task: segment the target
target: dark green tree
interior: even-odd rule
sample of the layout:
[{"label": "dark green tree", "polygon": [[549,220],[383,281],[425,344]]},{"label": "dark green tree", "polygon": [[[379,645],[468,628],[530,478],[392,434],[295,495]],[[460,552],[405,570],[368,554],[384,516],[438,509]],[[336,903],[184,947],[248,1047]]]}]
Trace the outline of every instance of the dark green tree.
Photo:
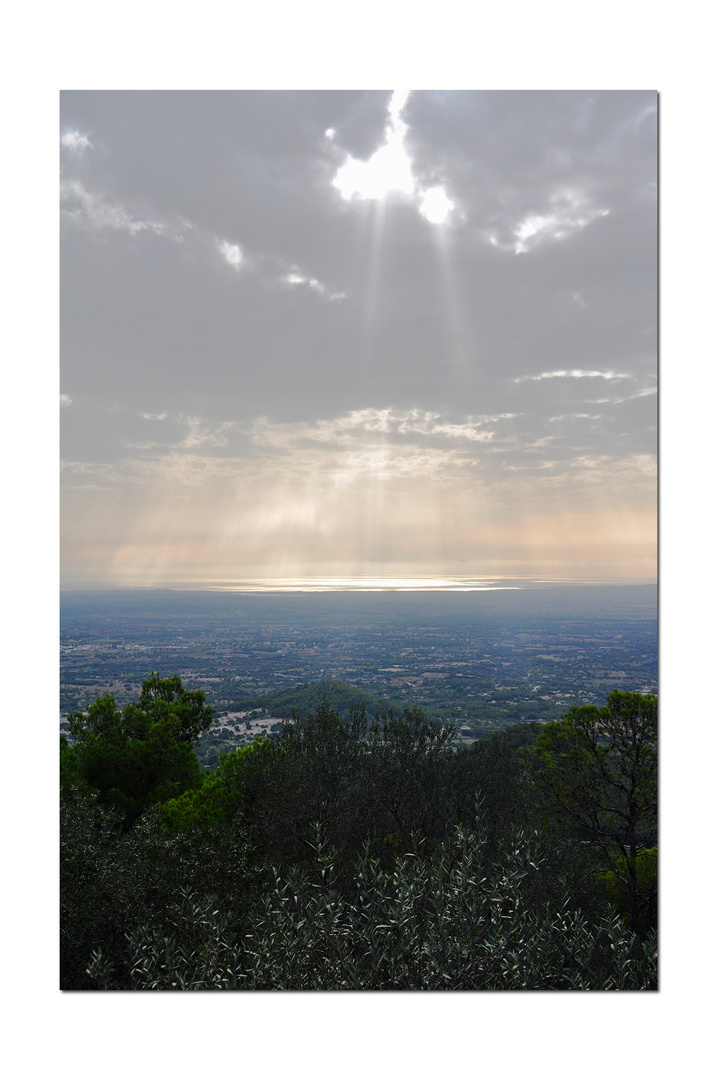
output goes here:
[{"label": "dark green tree", "polygon": [[535,780],[546,799],[550,811],[577,839],[591,843],[601,854],[603,863],[626,896],[629,926],[633,932],[639,929],[641,912],[655,900],[653,896],[644,894],[638,872],[638,856],[641,850],[655,846],[657,826],[657,700],[655,696],[616,691],[609,694],[606,706],[572,706],[560,721],[546,724],[535,746]]},{"label": "dark green tree", "polygon": [[[638,916],[637,934],[644,936],[657,926],[657,877],[658,871],[657,848],[641,848],[637,854],[636,862],[637,888],[638,894],[644,902],[641,906]],[[598,894],[609,902],[625,919],[629,919],[629,899],[621,882],[625,880],[626,870],[622,859],[620,869],[620,879],[612,870],[603,870],[597,873],[596,880],[598,887]]]},{"label": "dark green tree", "polygon": [[[307,715],[286,721],[277,740],[256,740],[253,745],[222,756],[218,769],[205,779],[201,788],[165,804],[165,819],[170,828],[180,828],[188,821],[236,821],[270,866],[297,863],[310,856],[305,839],[313,822],[321,821],[331,842],[340,850],[341,858],[352,861],[368,837],[387,841],[387,854],[392,851],[398,838],[407,843],[413,834],[435,838],[445,835],[460,816],[456,808],[454,765],[456,755],[450,751],[452,732],[427,719],[420,710],[408,709],[401,715],[388,711],[369,728],[364,708],[353,708],[347,721],[326,699]],[[475,789],[465,801],[464,820],[475,814]]]},{"label": "dark green tree", "polygon": [[400,836],[402,844],[408,842],[414,834],[435,838],[444,836],[452,824],[453,799],[451,763],[454,728],[429,719],[422,709],[405,706],[402,716],[389,709],[371,725],[367,742],[369,800],[378,816],[379,831]]},{"label": "dark green tree", "polygon": [[219,766],[229,785],[240,785],[242,792],[242,812],[245,825],[257,848],[265,852],[267,860],[271,865],[299,862],[308,856],[306,837],[312,821],[322,821],[332,842],[347,852],[357,849],[365,834],[366,785],[364,780],[366,719],[363,709],[353,709],[349,721],[343,720],[337,710],[326,699],[304,717],[296,716],[283,724],[283,731],[275,741],[256,741],[254,753],[243,755],[235,771],[226,757]]},{"label": "dark green tree", "polygon": [[124,816],[124,827],[128,828],[148,805],[163,802],[201,783],[201,771],[193,748],[199,736],[212,722],[212,709],[205,704],[203,690],[185,690],[178,674],[164,680],[154,671],[143,683],[139,701],[131,703],[119,710],[112,695],[101,696],[85,713],[75,712],[68,717],[69,730],[74,743],[73,764],[81,781],[97,793],[101,804],[119,810]]}]

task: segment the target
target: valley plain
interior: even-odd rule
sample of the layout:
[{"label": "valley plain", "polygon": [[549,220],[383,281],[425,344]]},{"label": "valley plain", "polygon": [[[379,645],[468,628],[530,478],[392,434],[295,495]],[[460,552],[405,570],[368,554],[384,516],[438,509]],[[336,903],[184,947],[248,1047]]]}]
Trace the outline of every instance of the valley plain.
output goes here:
[{"label": "valley plain", "polygon": [[101,694],[112,693],[120,706],[135,697],[149,671],[180,675],[186,686],[203,688],[216,720],[202,742],[228,749],[274,729],[296,707],[304,710],[339,680],[356,688],[357,698],[372,713],[380,703],[400,709],[402,704],[420,705],[432,717],[455,724],[460,741],[473,741],[511,723],[555,720],[572,704],[603,703],[612,688],[655,694],[657,687],[657,591],[655,585],[569,585],[521,583],[519,587],[473,592],[395,592],[253,593],[153,590],[63,593],[61,607],[61,720],[70,711],[85,708]]}]

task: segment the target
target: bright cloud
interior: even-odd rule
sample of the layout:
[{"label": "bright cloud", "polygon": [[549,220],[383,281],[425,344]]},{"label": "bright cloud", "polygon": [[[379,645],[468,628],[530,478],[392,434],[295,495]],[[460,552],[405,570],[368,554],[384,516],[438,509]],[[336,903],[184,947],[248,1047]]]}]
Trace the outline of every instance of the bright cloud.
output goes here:
[{"label": "bright cloud", "polygon": [[520,376],[513,379],[513,383],[520,383],[526,381],[538,381],[547,379],[564,378],[600,378],[608,380],[617,380],[628,379],[633,377],[627,374],[610,371],[592,371],[577,369],[570,370],[559,370],[541,373],[537,375],[530,375]]},{"label": "bright cloud", "polygon": [[411,162],[404,145],[404,141],[408,128],[399,116],[409,96],[409,91],[395,91],[388,108],[389,118],[385,131],[385,142],[367,162],[349,156],[334,178],[333,184],[345,200],[353,198],[376,200],[384,198],[391,192],[411,196],[415,189],[415,181],[412,173]]},{"label": "bright cloud", "polygon": [[569,413],[547,418],[546,423],[558,423],[567,419],[580,419],[597,420],[601,419],[601,414],[574,413]]},{"label": "bright cloud", "polygon": [[509,226],[507,234],[495,229],[486,231],[486,237],[492,245],[517,254],[522,254],[545,241],[557,241],[562,240],[583,229],[597,219],[609,215],[609,210],[590,206],[586,196],[576,188],[556,192],[550,199],[547,207],[541,211],[531,211]]},{"label": "bright cloud", "polygon": [[455,204],[447,195],[442,187],[433,187],[424,192],[419,208],[421,215],[433,224],[442,224],[446,222],[455,208]]},{"label": "bright cloud", "polygon": [[88,137],[75,130],[71,130],[64,133],[61,138],[61,145],[66,149],[73,153],[80,155],[87,149],[93,147]]},{"label": "bright cloud", "polygon": [[310,277],[300,272],[299,267],[292,267],[292,270],[282,278],[283,282],[291,286],[304,286],[314,291],[326,299],[331,301],[345,299],[347,293],[341,292],[333,292],[320,282],[318,279]]},{"label": "bright cloud", "polygon": [[106,230],[127,232],[133,235],[148,230],[160,235],[163,231],[163,226],[156,222],[142,220],[129,214],[120,206],[111,204],[98,195],[90,192],[77,180],[64,180],[61,185],[61,201],[63,215],[77,225],[96,231]]},{"label": "bright cloud", "polygon": [[[334,176],[333,184],[345,200],[382,200],[392,194],[414,203],[423,217],[432,224],[445,224],[455,209],[455,204],[441,186],[433,186],[424,190],[413,175],[412,163],[405,145],[405,140],[408,128],[401,115],[411,91],[395,91],[389,103],[384,144],[366,161],[354,158],[350,154]],[[336,134],[332,128],[324,133],[332,142]]]},{"label": "bright cloud", "polygon": [[208,424],[198,417],[192,416],[184,416],[179,419],[188,426],[188,432],[180,444],[181,448],[192,449],[200,446],[227,447],[230,433],[236,431],[236,425],[230,421],[217,424]]},{"label": "bright cloud", "polygon": [[[630,401],[634,401],[643,398],[654,396],[657,394],[657,387],[653,386],[644,388],[633,393],[611,399],[611,404],[622,404]],[[601,400],[591,400],[586,403],[593,404],[600,404],[605,403]]]},{"label": "bright cloud", "polygon": [[219,251],[226,262],[236,270],[240,270],[244,261],[244,255],[239,245],[224,240],[218,243]]},{"label": "bright cloud", "polygon": [[[283,272],[275,266],[273,270],[260,272],[264,283],[271,287],[280,284],[294,288],[305,288],[330,301],[345,299],[346,293],[332,290],[316,278],[304,272],[297,266],[292,266],[288,272]],[[225,240],[217,241],[217,249],[226,263],[236,271],[244,272],[250,268],[255,272],[262,263],[281,262],[277,260],[267,259],[258,254],[248,259],[243,248],[238,244]]]},{"label": "bright cloud", "polygon": [[486,429],[485,425],[513,418],[515,414],[506,413],[494,416],[470,417],[462,422],[450,422],[436,413],[413,410],[404,411],[367,408],[328,420],[320,420],[313,423],[282,424],[270,424],[265,420],[258,420],[251,430],[252,441],[262,445],[283,446],[303,442],[333,443],[347,445],[376,436],[387,438],[416,436],[484,443],[493,441],[495,430]]}]

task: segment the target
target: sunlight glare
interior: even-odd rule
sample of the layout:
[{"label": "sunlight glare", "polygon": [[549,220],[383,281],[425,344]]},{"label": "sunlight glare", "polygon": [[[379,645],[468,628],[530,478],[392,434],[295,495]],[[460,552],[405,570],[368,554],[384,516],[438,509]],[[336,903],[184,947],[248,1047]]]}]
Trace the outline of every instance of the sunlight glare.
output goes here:
[{"label": "sunlight glare", "polygon": [[300,577],[247,579],[243,581],[224,581],[220,583],[209,583],[206,578],[202,584],[202,588],[219,591],[244,592],[379,592],[387,591],[398,592],[418,591],[463,592],[494,591],[519,591],[521,585],[500,583],[494,579],[424,577],[347,576],[343,577],[312,578]]},{"label": "sunlight glare", "polygon": [[410,196],[416,190],[410,160],[405,149],[404,140],[408,126],[400,120],[400,114],[410,92],[395,91],[389,106],[389,119],[385,131],[385,143],[366,161],[349,157],[332,182],[344,199],[358,198],[364,200],[377,200],[385,198],[391,191]]},{"label": "sunlight glare", "polygon": [[455,206],[454,202],[447,196],[444,189],[440,187],[433,187],[424,192],[419,211],[426,220],[433,224],[444,224],[447,220]]},{"label": "sunlight glare", "polygon": [[[368,160],[357,159],[349,154],[331,182],[345,200],[372,201],[380,205],[390,195],[397,195],[412,203],[426,221],[434,225],[445,225],[456,210],[455,204],[441,185],[423,188],[413,175],[413,166],[405,145],[408,126],[400,117],[412,91],[394,91],[388,106],[388,117],[384,133],[384,142]],[[335,133],[333,128],[324,133],[332,141]]]}]

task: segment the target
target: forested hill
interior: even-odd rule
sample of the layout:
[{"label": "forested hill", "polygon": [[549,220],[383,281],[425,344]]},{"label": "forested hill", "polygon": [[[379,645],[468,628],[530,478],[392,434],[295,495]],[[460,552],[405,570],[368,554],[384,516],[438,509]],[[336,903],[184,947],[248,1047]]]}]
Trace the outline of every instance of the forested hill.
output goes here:
[{"label": "forested hill", "polygon": [[349,719],[352,707],[365,708],[367,714],[372,717],[383,710],[392,709],[401,713],[405,704],[364,690],[340,679],[330,678],[296,686],[264,695],[241,699],[231,703],[231,711],[256,710],[261,709],[272,715],[290,719],[295,711],[302,716],[315,709],[324,701],[344,719]]}]

